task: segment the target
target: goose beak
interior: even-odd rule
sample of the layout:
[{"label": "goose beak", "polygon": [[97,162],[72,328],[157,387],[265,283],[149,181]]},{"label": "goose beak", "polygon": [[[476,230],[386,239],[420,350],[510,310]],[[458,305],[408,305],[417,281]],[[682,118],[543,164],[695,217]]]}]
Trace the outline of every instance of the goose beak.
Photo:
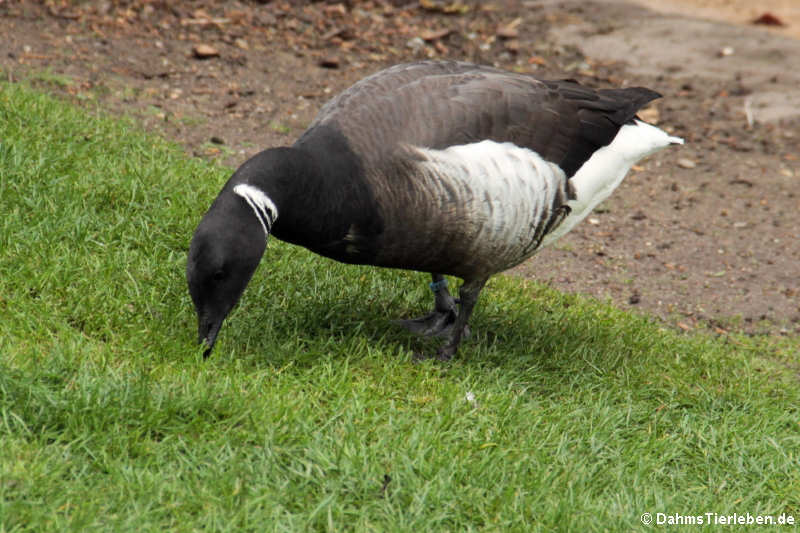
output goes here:
[{"label": "goose beak", "polygon": [[204,359],[208,358],[212,351],[222,324],[222,320],[217,320],[200,318],[198,321],[198,344],[204,344],[206,348],[203,353],[203,357]]}]

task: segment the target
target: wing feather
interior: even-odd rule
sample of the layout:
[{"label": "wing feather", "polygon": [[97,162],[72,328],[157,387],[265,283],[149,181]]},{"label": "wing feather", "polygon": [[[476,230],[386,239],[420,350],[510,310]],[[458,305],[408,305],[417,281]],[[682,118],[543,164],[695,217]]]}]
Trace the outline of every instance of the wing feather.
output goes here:
[{"label": "wing feather", "polygon": [[524,75],[466,63],[429,61],[392,67],[364,79],[326,104],[298,144],[311,141],[322,125],[333,127],[343,134],[353,150],[367,164],[379,165],[384,158],[407,146],[443,149],[450,146],[490,140],[500,143],[508,142],[534,151],[546,160],[557,164],[571,177],[597,149],[610,143],[622,125],[630,121],[642,106],[660,95],[645,88],[597,90],[583,86],[571,80],[547,81]]}]

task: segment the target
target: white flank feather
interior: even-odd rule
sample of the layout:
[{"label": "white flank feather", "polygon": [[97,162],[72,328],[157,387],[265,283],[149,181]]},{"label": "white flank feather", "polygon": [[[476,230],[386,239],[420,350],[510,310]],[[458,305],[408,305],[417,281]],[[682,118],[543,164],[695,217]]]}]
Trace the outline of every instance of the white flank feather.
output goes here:
[{"label": "white flank feather", "polygon": [[513,144],[483,141],[477,143],[453,146],[443,150],[413,148],[424,157],[420,164],[421,174],[427,178],[417,182],[425,188],[425,196],[438,202],[442,211],[457,219],[460,234],[454,237],[468,243],[475,257],[493,258],[499,270],[514,266],[534,253],[538,247],[534,239],[557,195],[564,194],[566,175],[557,165],[547,162],[533,151]]},{"label": "white flank feather", "polygon": [[595,152],[570,180],[576,198],[566,202],[572,212],[538,243],[535,235],[540,235],[548,221],[557,196],[566,197],[566,176],[560,167],[545,160],[534,151],[508,143],[485,141],[438,150],[413,147],[422,157],[420,164],[422,179],[417,182],[425,189],[426,197],[439,203],[441,209],[460,220],[458,237],[468,243],[476,257],[493,258],[498,271],[514,266],[533,254],[540,247],[553,242],[565,234],[584,218],[620,184],[626,174],[637,161],[671,144],[683,144],[683,139],[670,136],[658,128],[637,120],[634,124],[624,125],[611,143]]}]

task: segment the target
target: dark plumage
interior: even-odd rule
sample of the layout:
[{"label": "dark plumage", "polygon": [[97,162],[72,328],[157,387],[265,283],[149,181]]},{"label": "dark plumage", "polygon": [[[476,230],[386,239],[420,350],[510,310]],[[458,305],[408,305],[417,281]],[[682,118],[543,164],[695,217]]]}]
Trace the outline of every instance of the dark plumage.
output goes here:
[{"label": "dark plumage", "polygon": [[231,177],[199,225],[192,240],[187,267],[188,284],[198,315],[200,339],[210,352],[224,318],[238,300],[260,260],[268,234],[342,262],[417,270],[431,273],[434,283],[447,274],[463,278],[459,308],[445,287],[435,285],[435,310],[428,316],[404,325],[423,334],[442,334],[449,338],[438,355],[445,359],[455,354],[478,294],[489,277],[531,256],[540,246],[566,232],[614,189],[635,160],[664,146],[681,141],[633,118],[640,107],[660,95],[645,88],[594,90],[570,81],[549,81],[461,62],[423,62],[396,66],[362,80],[326,104],[312,125],[291,148],[266,149],[246,162]]}]

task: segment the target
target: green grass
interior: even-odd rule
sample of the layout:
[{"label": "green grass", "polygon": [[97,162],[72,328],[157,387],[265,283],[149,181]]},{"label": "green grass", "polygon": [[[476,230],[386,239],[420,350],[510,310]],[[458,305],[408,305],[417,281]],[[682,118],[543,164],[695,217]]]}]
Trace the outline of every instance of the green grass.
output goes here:
[{"label": "green grass", "polygon": [[291,127],[287,125],[280,123],[276,121],[270,124],[271,129],[276,132],[284,135],[288,135],[291,131]]},{"label": "green grass", "polygon": [[30,83],[45,88],[49,85],[62,89],[69,87],[74,85],[74,81],[70,76],[66,75],[53,73],[50,68],[37,72],[31,73],[29,77]]},{"label": "green grass", "polygon": [[431,302],[424,274],[340,265],[274,239],[239,308],[230,316],[213,356],[203,362],[184,279],[185,257],[192,230],[230,171],[182,156],[180,149],[143,134],[127,121],[104,119],[17,85],[0,84],[0,451],[0,531],[627,531],[641,529],[641,513],[791,514],[800,520],[800,359],[797,339],[717,339],[705,334],[685,335],[666,330],[651,320],[535,284],[499,277],[490,283],[472,321],[473,333],[455,362],[414,364],[411,352],[433,348],[390,325],[391,318],[422,313]]}]

